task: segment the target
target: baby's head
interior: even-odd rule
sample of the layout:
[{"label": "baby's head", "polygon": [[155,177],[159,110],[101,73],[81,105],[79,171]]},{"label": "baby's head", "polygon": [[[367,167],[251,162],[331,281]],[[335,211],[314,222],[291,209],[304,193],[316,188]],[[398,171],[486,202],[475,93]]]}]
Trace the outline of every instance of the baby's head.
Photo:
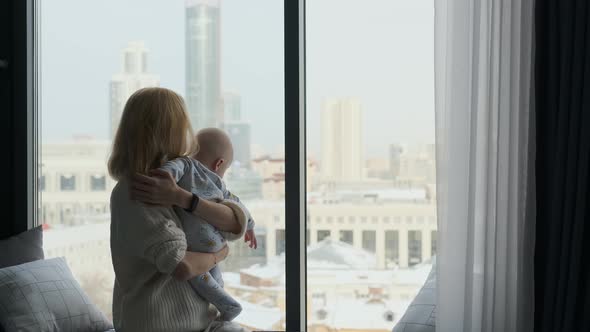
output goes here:
[{"label": "baby's head", "polygon": [[199,147],[198,152],[191,157],[199,161],[209,169],[221,177],[223,177],[226,171],[232,163],[233,157],[233,147],[230,138],[223,130],[216,128],[206,128],[199,131],[196,136]]}]

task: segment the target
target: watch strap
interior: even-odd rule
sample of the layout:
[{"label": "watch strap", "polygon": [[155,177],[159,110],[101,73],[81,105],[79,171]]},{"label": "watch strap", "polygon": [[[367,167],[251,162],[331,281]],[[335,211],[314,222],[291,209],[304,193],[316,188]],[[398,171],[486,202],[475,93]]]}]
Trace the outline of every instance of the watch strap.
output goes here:
[{"label": "watch strap", "polygon": [[200,200],[199,196],[194,193],[192,193],[192,197],[190,207],[187,209],[184,210],[190,213],[194,212],[196,209]]}]

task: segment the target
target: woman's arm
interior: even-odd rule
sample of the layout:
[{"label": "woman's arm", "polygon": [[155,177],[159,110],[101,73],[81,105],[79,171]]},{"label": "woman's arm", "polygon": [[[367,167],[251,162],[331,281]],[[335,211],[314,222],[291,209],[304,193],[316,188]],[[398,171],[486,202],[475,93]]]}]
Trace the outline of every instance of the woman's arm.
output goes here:
[{"label": "woman's arm", "polygon": [[172,209],[168,208],[148,206],[139,202],[130,199],[128,190],[125,185],[116,187],[111,195],[111,221],[113,225],[110,236],[112,245],[117,248],[116,253],[139,257],[152,264],[159,271],[165,274],[172,274],[178,264],[186,254],[187,246],[185,233],[179,226],[178,218]]},{"label": "woman's arm", "polygon": [[[206,200],[200,200],[196,208],[193,213],[205,219],[210,224],[222,231],[236,233],[240,233],[241,226],[238,221],[232,209],[225,205]],[[177,201],[174,205],[178,206],[184,209],[190,209],[193,195],[189,192],[179,187],[178,186]]]},{"label": "woman's arm", "polygon": [[227,257],[229,251],[227,245],[222,249],[215,253],[209,253],[191,252],[187,251],[185,256],[179,263],[174,272],[174,276],[179,280],[185,281],[193,278],[211,270],[216,265]]},{"label": "woman's arm", "polygon": [[[179,186],[168,172],[157,169],[150,172],[151,177],[140,174],[136,174],[133,179],[132,189],[131,193],[132,199],[138,200],[148,204],[170,206],[174,205],[188,210],[191,206],[192,194]],[[212,225],[222,231],[238,234],[242,231],[242,227],[237,217],[231,208],[223,204],[205,200],[200,200],[196,208],[193,213],[205,219]]]}]

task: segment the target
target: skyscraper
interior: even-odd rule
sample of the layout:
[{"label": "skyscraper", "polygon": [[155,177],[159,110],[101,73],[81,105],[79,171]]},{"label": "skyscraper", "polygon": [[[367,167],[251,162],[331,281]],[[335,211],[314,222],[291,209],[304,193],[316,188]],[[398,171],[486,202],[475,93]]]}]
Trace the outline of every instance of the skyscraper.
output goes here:
[{"label": "skyscraper", "polygon": [[130,95],[141,88],[148,87],[159,86],[159,77],[148,73],[147,66],[148,51],[140,40],[135,42],[130,42],[126,48],[122,51],[122,70],[120,73],[113,75],[110,84],[110,137],[113,138],[117,130],[121,115],[126,102]]},{"label": "skyscraper", "polygon": [[224,114],[225,118],[222,126],[229,135],[234,147],[234,160],[233,167],[250,168],[251,158],[251,125],[247,122],[241,120],[241,98],[239,94],[232,92],[225,92],[223,96],[223,100]]},{"label": "skyscraper", "polygon": [[251,145],[251,135],[250,124],[246,122],[240,121],[230,122],[224,123],[223,127],[228,134],[233,144],[234,148],[234,157],[233,166],[238,166],[241,168],[250,168],[251,158],[250,143]]},{"label": "skyscraper", "polygon": [[322,176],[325,180],[332,181],[353,181],[360,180],[362,176],[363,143],[362,130],[362,111],[360,102],[356,99],[350,98],[342,98],[340,99],[333,98],[322,101],[321,118],[321,164]]},{"label": "skyscraper", "polygon": [[402,147],[399,145],[395,144],[391,144],[389,148],[389,161],[390,175],[395,179],[400,175],[401,163],[401,155],[403,151]]},{"label": "skyscraper", "polygon": [[242,120],[241,119],[241,96],[234,92],[224,92],[223,96],[224,122],[238,121]]},{"label": "skyscraper", "polygon": [[197,130],[201,128],[218,126],[223,120],[223,113],[220,89],[221,80],[220,69],[220,0],[187,0],[186,7],[186,101],[192,125]]}]

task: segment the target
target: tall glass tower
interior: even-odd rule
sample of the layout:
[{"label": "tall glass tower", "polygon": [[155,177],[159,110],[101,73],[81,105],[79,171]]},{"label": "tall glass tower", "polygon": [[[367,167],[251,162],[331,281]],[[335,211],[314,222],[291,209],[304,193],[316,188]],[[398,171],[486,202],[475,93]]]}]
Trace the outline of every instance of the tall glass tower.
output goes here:
[{"label": "tall glass tower", "polygon": [[220,0],[186,0],[186,101],[192,125],[195,130],[206,127],[218,126],[223,120],[223,110],[220,90],[221,80],[220,55]]}]

